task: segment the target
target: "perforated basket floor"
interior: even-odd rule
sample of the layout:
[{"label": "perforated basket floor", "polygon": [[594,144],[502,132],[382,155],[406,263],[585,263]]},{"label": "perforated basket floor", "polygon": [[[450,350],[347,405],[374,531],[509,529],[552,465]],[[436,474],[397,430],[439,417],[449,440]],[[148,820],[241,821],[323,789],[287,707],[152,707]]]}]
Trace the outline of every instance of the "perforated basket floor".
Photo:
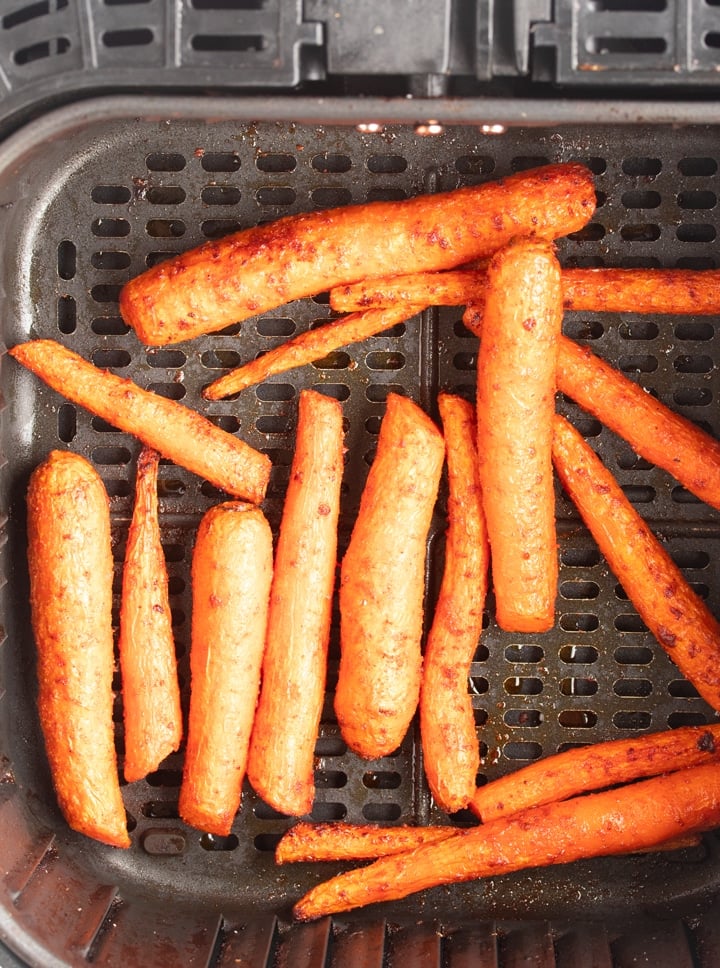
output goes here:
[{"label": "perforated basket floor", "polygon": [[[75,113],[64,137],[16,144],[1,174],[3,336],[8,345],[32,337],[54,337],[99,365],[199,410],[271,456],[275,465],[265,511],[277,527],[292,451],[298,391],[310,385],[342,400],[348,433],[340,545],[347,541],[390,389],[412,396],[433,415],[439,388],[473,396],[476,341],[461,325],[461,308],[442,308],[221,403],[204,402],[200,389],[223,371],[332,316],[322,294],[184,345],[145,349],[118,316],[117,296],[124,281],[159,260],[229,231],[294,212],[376,199],[397,199],[478,182],[551,161],[581,160],[595,173],[599,204],[591,225],[559,245],[565,266],[672,266],[704,268],[718,265],[718,128],[620,125],[509,129],[497,138],[465,124],[425,137],[408,124],[360,130],[353,126],[207,120],[193,101],[174,117],[155,113],[86,123]],[[134,843],[128,852],[100,846],[68,832],[55,805],[35,716],[33,650],[28,614],[23,501],[29,471],[54,447],[71,448],[95,462],[111,494],[116,562],[121,563],[132,501],[136,441],[61,399],[13,363],[2,361],[3,497],[9,520],[3,555],[8,581],[3,590],[1,734],[5,781],[0,787],[0,822],[15,833],[1,845],[5,901],[0,928],[32,962],[121,964],[124,949],[167,936],[179,964],[213,964],[227,950],[275,951],[277,926],[304,889],[338,869],[331,865],[276,868],[272,850],[288,823],[247,789],[230,837],[221,839],[186,828],[176,815],[183,752],[171,757],[146,781],[123,787]],[[483,758],[480,783],[542,756],[580,744],[710,721],[715,717],[650,636],[564,496],[557,491],[560,580],[556,627],[544,635],[510,635],[496,628],[491,600],[469,680]],[[470,920],[591,919],[686,915],[708,905],[720,882],[720,867],[711,838],[700,847],[674,853],[589,862],[435,891],[360,916],[456,931]],[[677,410],[719,435],[717,318],[567,314],[565,328]],[[448,820],[430,801],[414,731],[394,756],[366,763],[346,750],[331,709],[339,651],[334,623],[326,703],[317,748],[317,793],[312,819],[420,823]],[[629,497],[655,529],[697,590],[720,615],[720,518],[565,399],[557,401],[613,469]],[[190,618],[189,562],[200,515],[224,495],[167,461],[161,468],[161,510],[181,679],[187,701]],[[442,565],[443,508],[439,507],[431,540],[430,603]],[[205,952],[206,960],[181,960],[183,946]],[[116,705],[117,743],[122,756],[121,704]]]}]

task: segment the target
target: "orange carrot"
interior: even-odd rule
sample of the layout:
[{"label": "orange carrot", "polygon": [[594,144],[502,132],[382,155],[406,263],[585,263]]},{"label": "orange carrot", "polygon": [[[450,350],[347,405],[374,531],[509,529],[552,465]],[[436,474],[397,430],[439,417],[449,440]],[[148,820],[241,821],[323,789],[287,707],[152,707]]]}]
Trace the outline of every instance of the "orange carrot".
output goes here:
[{"label": "orange carrot", "polygon": [[420,313],[424,307],[404,304],[390,308],[358,313],[330,322],[323,326],[302,333],[296,337],[283,343],[244,365],[229,372],[204,388],[203,395],[206,399],[217,400],[238,392],[271,376],[311,363],[346,345],[364,340]]},{"label": "orange carrot", "polygon": [[341,656],[334,708],[347,746],[366,758],[374,758],[389,754],[399,746],[416,710],[420,691],[424,582],[427,538],[444,458],[444,440],[433,422],[412,401],[391,392],[380,430],[376,454],[367,479],[347,551],[342,561],[339,596],[340,610]]},{"label": "orange carrot", "polygon": [[658,845],[682,834],[708,830],[720,823],[720,768],[715,764],[695,767],[602,792],[529,809],[513,816],[457,832],[453,837],[376,861],[368,866],[343,873],[311,889],[292,909],[298,920],[309,920],[373,903],[395,900],[434,886],[496,876],[516,870],[571,862],[579,859],[630,852]]},{"label": "orange carrot", "polygon": [[314,751],[324,697],[337,547],[337,527],[343,471],[343,416],[341,403],[312,390],[303,390],[300,395],[295,449],[276,550],[260,698],[255,716],[248,761],[248,778],[255,791],[273,808],[285,814],[299,815],[310,812],[314,797]]},{"label": "orange carrot", "polygon": [[491,551],[497,622],[505,631],[544,632],[553,626],[558,574],[555,519],[555,501],[551,459],[552,421],[555,405],[555,375],[562,314],[559,266],[551,243],[538,240],[518,241],[495,254],[489,265],[487,299],[477,369],[477,408],[479,473]]},{"label": "orange carrot", "polygon": [[142,389],[131,381],[97,368],[72,351],[51,340],[34,340],[14,347],[7,352],[42,379],[57,392],[107,421],[120,430],[130,433],[165,457],[197,474],[231,494],[258,503],[263,500],[271,469],[270,459],[240,439],[216,426],[199,414],[173,400]]},{"label": "orange carrot", "polygon": [[128,783],[141,779],[156,769],[163,759],[178,748],[182,737],[182,718],[174,642],[168,592],[168,577],[160,536],[157,495],[159,453],[143,447],[137,461],[135,505],[129,531],[123,573],[118,647],[122,679],[125,739],[124,776]]},{"label": "orange carrot", "polygon": [[400,272],[450,268],[491,253],[517,234],[554,238],[579,229],[589,221],[596,205],[591,173],[581,165],[572,163],[545,166],[477,186],[395,202],[378,202],[299,214],[235,233],[154,266],[128,283],[119,294],[122,316],[145,344],[158,345],[189,339],[340,284],[384,275],[390,265]]},{"label": "orange carrot", "polygon": [[54,450],[32,473],[27,496],[28,553],[31,615],[37,650],[38,711],[50,768],[60,807],[70,827],[85,835],[117,847],[130,846],[118,777],[113,722],[113,654],[112,599],[113,563],[111,547],[109,499],[97,471],[82,456]]},{"label": "orange carrot", "polygon": [[478,788],[471,803],[471,809],[485,822],[511,815],[529,807],[566,799],[581,793],[701,764],[720,755],[720,725],[686,727],[629,738],[605,742],[570,750],[544,758]]},{"label": "orange carrot", "polygon": [[438,398],[446,446],[449,491],[448,502],[448,527],[443,578],[425,650],[420,702],[421,740],[425,772],[431,792],[440,807],[450,813],[465,808],[474,794],[479,763],[479,747],[471,701],[467,686],[470,666],[481,633],[486,592],[489,551],[478,474],[475,415],[473,406],[459,397],[443,393]]},{"label": "orange carrot", "polygon": [[201,519],[192,560],[193,605],[191,655],[191,693],[186,754],[179,800],[179,815],[189,824],[212,834],[227,835],[240,804],[253,719],[258,696],[272,571],[272,536],[268,523],[259,508],[238,502],[228,502],[212,507]]},{"label": "orange carrot", "polygon": [[363,279],[358,282],[329,289],[329,304],[335,312],[353,312],[376,310],[393,307],[396,303],[450,306],[463,305],[470,301],[478,302],[483,297],[487,284],[487,266],[480,268],[462,268],[443,271],[427,271],[401,275],[394,274],[376,279]]},{"label": "orange carrot", "polygon": [[575,504],[609,566],[620,582],[646,625],[678,667],[713,708],[720,710],[720,624],[689,584],[664,548],[630,503],[617,482],[579,433],[559,414],[554,421],[553,457],[560,481]]},{"label": "orange carrot", "polygon": [[299,822],[288,829],[281,838],[276,848],[275,859],[278,864],[297,862],[373,859],[398,853],[426,844],[438,842],[456,834],[459,828],[451,826],[383,826],[375,824],[329,823]]}]

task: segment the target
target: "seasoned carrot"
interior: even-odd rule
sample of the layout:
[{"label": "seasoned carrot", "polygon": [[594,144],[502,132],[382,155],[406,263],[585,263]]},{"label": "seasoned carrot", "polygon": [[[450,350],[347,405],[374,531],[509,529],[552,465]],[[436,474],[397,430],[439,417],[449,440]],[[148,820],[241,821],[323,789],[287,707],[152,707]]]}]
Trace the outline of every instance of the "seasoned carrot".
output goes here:
[{"label": "seasoned carrot", "polygon": [[578,794],[692,766],[716,759],[720,754],[720,724],[706,726],[686,727],[629,738],[605,742],[570,750],[543,758],[477,789],[470,806],[484,823],[516,813],[526,808],[569,798]]},{"label": "seasoned carrot", "polygon": [[341,656],[335,699],[335,709],[343,737],[350,748],[368,759],[390,754],[400,745],[418,705],[421,673],[421,650],[426,544],[444,459],[444,441],[436,426],[414,402],[391,392],[379,433],[376,455],[368,475],[347,551],[342,561],[339,593]]},{"label": "seasoned carrot", "polygon": [[478,474],[475,413],[471,404],[459,397],[444,392],[437,397],[445,440],[448,474],[448,525],[443,578],[425,649],[420,702],[420,721],[424,768],[430,789],[439,806],[450,813],[467,806],[474,793],[479,765],[479,746],[468,684],[470,665],[480,637],[487,586],[489,551]]},{"label": "seasoned carrot", "polygon": [[174,641],[168,591],[168,576],[160,535],[157,494],[159,453],[143,447],[137,461],[135,504],[129,530],[123,572],[118,646],[121,671],[124,714],[125,752],[123,769],[126,782],[138,780],[155,770],[163,759],[178,748],[182,737],[182,718]]},{"label": "seasoned carrot", "polygon": [[470,301],[481,302],[487,285],[487,266],[480,268],[462,268],[443,271],[427,271],[401,275],[394,274],[376,279],[363,279],[358,282],[329,289],[329,304],[335,312],[356,312],[390,308],[399,303],[448,306],[463,305]]},{"label": "seasoned carrot", "polygon": [[309,296],[340,284],[387,274],[389,266],[402,273],[431,269],[447,269],[489,254],[518,234],[555,238],[577,230],[589,221],[596,205],[591,173],[579,163],[549,165],[477,186],[395,202],[377,202],[294,215],[229,235],[159,264],[127,283],[119,295],[122,316],[145,344],[160,345],[196,337],[302,297]]},{"label": "seasoned carrot", "polygon": [[191,691],[186,754],[179,800],[179,815],[189,824],[212,834],[227,835],[240,804],[253,719],[258,697],[272,570],[272,534],[260,508],[239,502],[226,502],[207,510],[200,523],[192,560],[193,602],[191,644]]},{"label": "seasoned carrot", "polygon": [[130,845],[118,775],[113,722],[113,656],[112,597],[113,568],[108,495],[96,470],[82,456],[54,450],[32,473],[27,496],[28,553],[31,615],[37,650],[38,711],[53,782],[62,813],[72,829],[118,848]]},{"label": "seasoned carrot", "polygon": [[720,768],[713,764],[694,767],[606,791],[525,810],[511,817],[462,830],[445,840],[381,859],[368,866],[343,873],[311,889],[294,907],[293,913],[298,920],[308,920],[373,903],[395,900],[434,886],[496,876],[518,870],[571,862],[579,859],[630,852],[652,847],[681,835],[708,830],[720,823]]},{"label": "seasoned carrot", "polygon": [[288,829],[277,844],[275,858],[278,864],[297,862],[373,859],[398,853],[429,843],[436,843],[456,834],[459,827],[447,826],[384,826],[376,824],[328,823],[299,822]]},{"label": "seasoned carrot", "polygon": [[645,624],[678,667],[713,708],[720,710],[720,624],[686,580],[665,549],[628,500],[617,481],[578,432],[562,417],[557,415],[554,423],[553,458],[560,480],[594,538],[608,565],[619,581]]},{"label": "seasoned carrot", "polygon": [[130,433],[165,457],[197,474],[230,494],[257,503],[263,501],[271,469],[270,459],[240,439],[216,426],[204,417],[175,401],[142,389],[133,382],[97,368],[72,351],[51,340],[34,340],[12,347],[8,353],[65,397],[107,421],[120,430]]},{"label": "seasoned carrot", "polygon": [[285,814],[298,815],[310,812],[314,797],[314,751],[323,704],[337,554],[337,527],[343,471],[343,408],[338,401],[311,390],[303,390],[300,395],[295,449],[276,549],[259,704],[255,716],[248,761],[248,778],[255,791],[273,808]]},{"label": "seasoned carrot", "polygon": [[206,399],[217,400],[238,392],[269,377],[313,362],[346,345],[364,340],[420,313],[424,307],[404,304],[372,311],[356,313],[302,333],[296,337],[283,343],[244,365],[232,370],[204,388],[203,395]]},{"label": "seasoned carrot", "polygon": [[498,252],[489,263],[486,307],[477,367],[477,407],[479,472],[491,551],[497,622],[503,630],[519,632],[542,632],[553,626],[558,570],[551,449],[556,380],[557,350],[562,321],[560,269],[551,243],[540,240],[520,240]]}]

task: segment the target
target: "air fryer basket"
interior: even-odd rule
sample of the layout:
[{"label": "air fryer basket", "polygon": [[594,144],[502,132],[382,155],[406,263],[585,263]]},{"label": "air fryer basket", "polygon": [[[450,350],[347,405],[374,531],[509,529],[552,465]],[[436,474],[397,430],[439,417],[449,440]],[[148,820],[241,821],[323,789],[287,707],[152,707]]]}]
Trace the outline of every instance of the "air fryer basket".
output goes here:
[{"label": "air fryer basket", "polygon": [[[274,468],[265,511],[277,527],[290,462],[299,389],[314,386],[342,401],[347,425],[347,457],[340,542],[346,544],[389,390],[406,393],[435,416],[438,389],[473,395],[476,341],[462,325],[460,308],[433,309],[379,336],[218,403],[205,402],[199,390],[219,373],[332,316],[322,293],[190,343],[155,349],[143,347],[119,317],[117,297],[123,282],[159,260],[229,231],[294,212],[455,188],[553,161],[582,160],[594,172],[599,208],[589,227],[558,243],[564,266],[716,267],[718,126],[598,122],[507,126],[447,122],[434,132],[406,123],[344,124],[336,105],[325,124],[318,103],[312,121],[253,120],[244,103],[136,98],[75,106],[36,122],[6,143],[0,169],[3,335],[6,345],[34,337],[56,338],[95,363],[197,409],[272,457]],[[102,846],[70,832],[57,811],[34,712],[34,646],[29,628],[23,496],[30,471],[54,446],[78,451],[96,463],[111,496],[116,563],[121,563],[132,501],[136,441],[64,400],[14,363],[2,361],[2,499],[8,520],[2,562],[7,581],[2,588],[0,850],[2,877],[0,936],[31,965],[384,964],[515,965],[529,952],[543,965],[632,964],[641,935],[656,964],[712,964],[715,930],[708,915],[720,888],[720,859],[714,834],[692,849],[587,862],[446,888],[316,925],[289,927],[289,906],[310,886],[341,867],[336,865],[275,866],[272,849],[291,821],[273,812],[248,788],[229,838],[206,836],[183,825],[176,812],[183,752],[170,757],[148,780],[123,787],[133,842],[128,852]],[[715,720],[709,709],[649,635],[564,495],[557,490],[560,580],[556,627],[544,635],[511,635],[496,628],[492,600],[469,680],[483,754],[481,783],[569,746]],[[720,435],[717,318],[567,313],[564,329],[713,434]],[[448,821],[428,796],[415,730],[395,755],[367,763],[346,750],[332,711],[332,689],[339,656],[334,622],[327,698],[318,743],[314,819],[426,824]],[[720,518],[567,399],[557,403],[594,445],[710,608],[720,615]],[[224,495],[179,467],[162,463],[161,512],[181,679],[187,702],[190,611],[189,563],[198,517]],[[429,602],[438,586],[444,520],[439,508],[430,541]],[[121,704],[116,709],[117,743],[122,756]]]}]

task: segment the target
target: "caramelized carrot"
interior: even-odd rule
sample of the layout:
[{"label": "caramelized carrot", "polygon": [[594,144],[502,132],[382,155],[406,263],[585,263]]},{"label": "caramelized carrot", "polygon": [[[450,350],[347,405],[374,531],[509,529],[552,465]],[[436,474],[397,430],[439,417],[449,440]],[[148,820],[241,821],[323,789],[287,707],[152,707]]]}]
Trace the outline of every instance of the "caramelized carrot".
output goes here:
[{"label": "caramelized carrot", "polygon": [[558,574],[555,519],[555,500],[551,458],[552,422],[555,406],[557,348],[562,320],[560,269],[551,243],[539,240],[518,241],[495,254],[489,265],[487,296],[477,370],[477,406],[479,474],[491,551],[497,622],[505,631],[542,632],[553,626]]},{"label": "caramelized carrot", "polygon": [[314,751],[324,698],[332,602],[336,568],[337,532],[343,465],[343,419],[341,403],[310,389],[300,393],[295,449],[276,549],[259,704],[255,716],[248,761],[248,778],[255,791],[273,808],[285,814],[299,815],[310,812],[314,797]]},{"label": "caramelized carrot", "polygon": [[133,382],[97,368],[72,351],[51,340],[34,340],[10,348],[9,354],[65,397],[107,421],[120,430],[130,433],[165,457],[197,474],[230,494],[258,503],[263,500],[271,469],[270,459],[238,438],[216,426],[203,416],[172,400],[142,389]]},{"label": "caramelized carrot", "polygon": [[367,479],[347,551],[342,561],[339,596],[341,635],[341,657],[334,707],[345,743],[362,756],[373,759],[390,753],[400,745],[416,710],[419,696],[422,660],[421,652],[426,544],[443,464],[444,441],[436,426],[414,402],[391,392],[380,428],[376,454]]},{"label": "caramelized carrot", "polygon": [[193,604],[191,654],[191,693],[186,754],[179,800],[179,816],[189,824],[210,833],[227,836],[240,803],[253,719],[259,692],[272,569],[272,536],[268,523],[258,507],[238,502],[228,502],[212,507],[200,521],[192,562]]},{"label": "caramelized carrot", "polygon": [[425,649],[420,702],[420,721],[424,768],[430,789],[439,806],[450,813],[465,808],[474,794],[479,764],[479,747],[468,684],[470,665],[480,637],[487,586],[489,551],[478,474],[475,413],[471,404],[456,395],[439,394],[438,403],[445,438],[448,474],[448,525],[443,578]]},{"label": "caramelized carrot", "polygon": [[297,862],[374,859],[380,856],[387,856],[415,848],[424,844],[435,843],[454,835],[459,828],[451,826],[384,826],[375,824],[329,823],[299,822],[288,829],[281,838],[276,848],[275,859],[278,864]]},{"label": "caramelized carrot", "polygon": [[496,876],[518,870],[571,862],[579,859],[630,852],[650,848],[684,834],[708,830],[720,823],[720,768],[715,764],[694,767],[602,792],[525,810],[517,815],[459,831],[447,839],[375,861],[368,866],[343,873],[311,889],[292,909],[298,920],[308,920],[374,903],[391,901],[434,886]]},{"label": "caramelized carrot", "polygon": [[353,312],[376,310],[393,307],[397,303],[447,306],[464,305],[470,301],[479,302],[483,297],[487,284],[487,266],[471,268],[465,267],[443,271],[427,271],[401,275],[394,274],[376,279],[363,279],[358,282],[333,288],[329,291],[329,304],[335,312]]},{"label": "caramelized carrot", "polygon": [[109,499],[97,471],[82,456],[55,450],[32,473],[27,496],[28,553],[31,615],[37,650],[38,711],[53,782],[61,811],[72,829],[113,846],[126,847],[130,845],[118,776],[113,723],[113,655],[112,599],[113,561],[111,547]]},{"label": "caramelized carrot", "polygon": [[688,583],[665,549],[630,503],[616,480],[579,433],[562,417],[557,415],[554,423],[553,458],[561,483],[576,506],[606,560],[648,628],[678,667],[713,708],[720,710],[720,624]]},{"label": "caramelized carrot", "polygon": [[178,748],[182,737],[182,718],[175,651],[168,591],[168,576],[160,535],[157,494],[159,453],[143,447],[137,461],[135,505],[129,531],[123,573],[118,646],[122,680],[125,752],[123,769],[126,782],[137,781],[156,769],[163,759]]}]

